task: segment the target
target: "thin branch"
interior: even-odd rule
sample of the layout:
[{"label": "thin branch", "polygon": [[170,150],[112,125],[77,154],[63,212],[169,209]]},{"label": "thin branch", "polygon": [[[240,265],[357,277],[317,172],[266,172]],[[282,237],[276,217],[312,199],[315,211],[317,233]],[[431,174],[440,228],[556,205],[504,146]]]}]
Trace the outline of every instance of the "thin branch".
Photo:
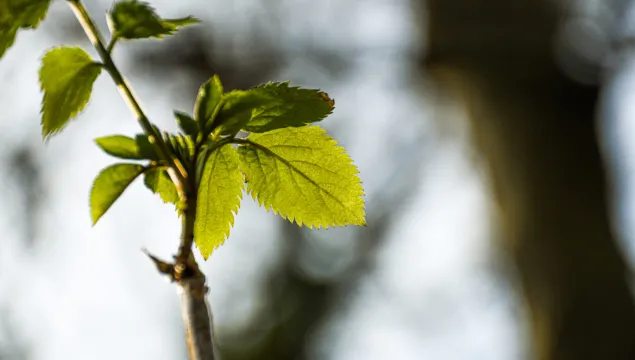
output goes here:
[{"label": "thin branch", "polygon": [[188,186],[187,179],[187,173],[180,162],[171,152],[161,136],[149,120],[140,106],[130,87],[125,80],[115,65],[108,51],[105,46],[100,33],[86,9],[80,0],[68,0],[69,5],[102,60],[104,67],[111,76],[124,100],[137,119],[145,133],[149,136],[150,143],[154,146],[161,158],[169,162],[172,171],[168,171],[179,192],[179,195],[183,198],[185,191],[184,187]]},{"label": "thin branch", "polygon": [[192,202],[182,215],[182,225],[181,244],[176,259],[175,276],[179,283],[179,290],[181,297],[181,307],[186,333],[187,346],[190,360],[215,360],[213,341],[211,312],[206,300],[207,289],[205,275],[200,271],[191,251],[193,244],[194,221],[196,214],[196,197],[192,197]]},{"label": "thin branch", "polygon": [[168,161],[169,166],[168,172],[177,189],[182,205],[182,233],[179,249],[173,264],[162,261],[146,252],[161,273],[178,282],[181,299],[182,314],[185,327],[190,360],[214,360],[211,313],[205,297],[208,290],[204,274],[200,271],[192,253],[194,226],[196,214],[196,181],[193,181],[179,160],[170,150],[158,130],[149,120],[141,108],[131,89],[113,62],[110,53],[117,39],[113,38],[106,49],[100,33],[80,0],[67,0],[89,39],[101,57],[104,67],[110,74],[120,93],[135,116],[162,160]]}]

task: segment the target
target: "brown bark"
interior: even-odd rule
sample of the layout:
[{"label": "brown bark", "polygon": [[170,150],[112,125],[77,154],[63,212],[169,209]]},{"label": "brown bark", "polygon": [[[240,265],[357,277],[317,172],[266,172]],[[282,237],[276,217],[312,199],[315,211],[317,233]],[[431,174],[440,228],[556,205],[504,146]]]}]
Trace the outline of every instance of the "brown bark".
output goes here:
[{"label": "brown bark", "polygon": [[635,359],[635,310],[628,282],[629,271],[609,227],[607,207],[605,171],[598,147],[595,119],[595,108],[599,91],[597,87],[579,85],[562,74],[553,60],[553,41],[559,18],[551,2],[522,0],[428,0],[427,5],[429,24],[429,45],[426,66],[441,88],[460,95],[469,111],[470,123],[477,147],[488,163],[489,174],[498,205],[498,213],[505,246],[518,268],[531,327],[532,355],[540,360]]}]

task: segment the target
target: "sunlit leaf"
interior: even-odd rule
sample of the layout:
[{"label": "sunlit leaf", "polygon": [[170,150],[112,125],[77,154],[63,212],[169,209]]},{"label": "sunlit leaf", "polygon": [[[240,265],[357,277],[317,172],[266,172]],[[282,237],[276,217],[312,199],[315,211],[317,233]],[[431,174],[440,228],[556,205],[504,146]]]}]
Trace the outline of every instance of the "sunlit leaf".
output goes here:
[{"label": "sunlit leaf", "polygon": [[175,19],[163,19],[159,17],[148,3],[140,1],[133,0],[129,1],[122,1],[115,3],[109,14],[108,22],[113,36],[123,39],[137,39],[154,37],[161,38],[172,34],[182,27],[193,24],[198,23],[198,19],[192,17],[188,17]]},{"label": "sunlit leaf", "polygon": [[330,114],[331,114],[334,108],[334,101],[325,93],[318,90],[290,87],[287,82],[284,83],[269,83],[249,90],[250,93],[269,98],[271,100],[254,110],[251,118],[244,128],[246,131],[259,133],[286,127],[300,127],[310,123],[320,121]]},{"label": "sunlit leaf", "polygon": [[213,77],[203,84],[200,88],[194,108],[194,114],[200,129],[205,129],[208,124],[213,120],[212,118],[217,108],[220,104],[223,93],[223,87],[218,76],[214,75]]},{"label": "sunlit leaf", "polygon": [[90,196],[91,217],[94,225],[107,211],[133,181],[144,171],[144,167],[136,164],[121,163],[112,165],[102,170],[98,175],[94,181]]},{"label": "sunlit leaf", "polygon": [[249,122],[252,116],[252,112],[257,108],[262,106],[268,102],[269,98],[254,92],[237,90],[223,95],[223,103],[215,122],[218,126],[220,135],[233,135],[240,131],[243,126]]},{"label": "sunlit leaf", "polygon": [[235,149],[230,145],[225,145],[214,150],[209,156],[206,161],[198,191],[194,237],[196,243],[203,257],[207,259],[215,248],[223,244],[225,240],[229,235],[230,230],[234,223],[234,217],[239,208],[243,187],[243,177],[239,170],[239,160]]},{"label": "sunlit leaf", "polygon": [[177,204],[179,200],[179,196],[176,187],[165,169],[150,169],[144,173],[144,183],[146,187],[156,194],[158,194],[165,203]]},{"label": "sunlit leaf", "polygon": [[247,190],[258,203],[287,219],[310,227],[322,227],[352,225],[365,225],[363,191],[356,167],[343,148],[321,128],[316,126],[291,127],[260,134],[251,133],[247,139],[251,143],[239,146],[240,167],[248,181]]},{"label": "sunlit leaf", "polygon": [[105,152],[112,156],[124,159],[144,159],[141,154],[136,140],[122,135],[113,135],[95,139],[96,144]]},{"label": "sunlit leaf", "polygon": [[48,51],[43,58],[39,76],[42,90],[44,94],[42,104],[42,133],[45,138],[62,130],[69,120],[80,112],[85,106],[89,100],[91,95],[93,84],[101,72],[101,67],[95,63],[85,51],[77,47],[59,47]]}]

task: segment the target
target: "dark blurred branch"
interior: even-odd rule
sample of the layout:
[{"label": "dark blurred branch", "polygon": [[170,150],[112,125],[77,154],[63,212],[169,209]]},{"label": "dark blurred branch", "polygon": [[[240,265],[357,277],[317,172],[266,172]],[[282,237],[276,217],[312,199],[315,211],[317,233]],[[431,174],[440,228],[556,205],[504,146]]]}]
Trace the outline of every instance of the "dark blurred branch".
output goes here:
[{"label": "dark blurred branch", "polygon": [[630,274],[614,238],[608,222],[605,171],[598,147],[595,118],[598,87],[579,85],[563,75],[553,58],[553,42],[561,17],[550,1],[523,1],[489,0],[485,1],[429,0],[427,4],[429,23],[429,54],[426,65],[447,94],[459,95],[469,110],[471,126],[477,146],[488,161],[489,171],[498,204],[498,213],[507,249],[518,267],[530,318],[534,357],[541,360],[613,359],[618,360],[635,359],[635,310],[628,281]]},{"label": "dark blurred branch", "polygon": [[10,161],[12,170],[8,175],[13,179],[18,192],[23,195],[23,206],[24,210],[22,222],[24,225],[24,234],[27,247],[33,246],[37,236],[38,222],[44,195],[44,190],[42,184],[42,175],[32,149],[25,147],[19,147],[10,152]]}]

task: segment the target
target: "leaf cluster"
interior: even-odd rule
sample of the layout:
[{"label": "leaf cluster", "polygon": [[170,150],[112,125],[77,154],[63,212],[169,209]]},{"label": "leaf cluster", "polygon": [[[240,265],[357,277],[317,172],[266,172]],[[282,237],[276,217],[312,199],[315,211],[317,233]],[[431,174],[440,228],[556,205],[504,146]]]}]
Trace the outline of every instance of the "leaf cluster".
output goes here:
[{"label": "leaf cluster", "polygon": [[[97,175],[90,194],[91,217],[94,224],[106,213],[135,179],[143,175],[145,186],[167,203],[172,203],[180,214],[187,209],[195,213],[194,240],[205,259],[228,237],[244,191],[251,195],[260,205],[290,221],[313,228],[350,225],[365,225],[363,191],[357,169],[342,147],[321,128],[311,125],[332,114],[335,102],[323,91],[290,86],[288,82],[271,82],[246,90],[225,91],[219,77],[215,75],[200,87],[192,112],[174,111],[174,116],[180,130],[174,134],[162,132],[155,125],[147,125],[153,130],[133,136],[113,135],[98,138],[94,142],[107,154],[126,161],[108,166]],[[42,110],[42,134],[46,140],[61,131],[88,104],[94,83],[104,68],[112,74],[113,64],[109,57],[116,41],[169,36],[180,28],[198,22],[195,18],[161,19],[147,3],[133,0],[115,2],[108,15],[111,38],[104,63],[94,61],[86,51],[76,47],[60,47],[49,50],[42,59],[40,82],[43,93]],[[0,38],[0,56],[13,41],[6,40],[20,28],[34,27],[44,18],[49,1],[39,0],[6,0],[0,3],[0,29],[4,29]],[[171,159],[177,159],[183,165],[189,193],[185,193],[170,174],[174,171]],[[168,151],[157,151],[157,141]],[[7,14],[15,16],[7,21]]]},{"label": "leaf cluster", "polygon": [[[224,92],[220,79],[216,75],[200,87],[192,115],[179,111],[173,112],[182,133],[164,135],[172,150],[187,167],[197,190],[196,203],[195,241],[205,259],[228,238],[244,189],[261,205],[288,220],[310,227],[323,227],[365,224],[364,216],[363,191],[356,168],[347,154],[321,127],[308,125],[322,119],[333,110],[334,102],[325,93],[315,90],[292,87],[287,83],[270,83],[247,90]],[[151,162],[143,168],[131,163],[126,168],[118,167],[128,182],[121,181],[117,183],[127,187],[138,175],[145,174],[145,184],[165,201],[178,205],[178,195],[172,182],[165,172],[166,165],[146,146],[147,138],[140,134],[134,139],[118,135],[97,139],[97,143],[106,153],[124,159],[132,160],[145,159]],[[91,202],[95,223],[113,203],[99,200],[103,196],[119,196],[121,192],[102,191],[95,185]],[[236,137],[240,131],[251,133],[245,138]],[[94,184],[101,183],[100,174]],[[112,176],[109,170],[102,176]]]}]

